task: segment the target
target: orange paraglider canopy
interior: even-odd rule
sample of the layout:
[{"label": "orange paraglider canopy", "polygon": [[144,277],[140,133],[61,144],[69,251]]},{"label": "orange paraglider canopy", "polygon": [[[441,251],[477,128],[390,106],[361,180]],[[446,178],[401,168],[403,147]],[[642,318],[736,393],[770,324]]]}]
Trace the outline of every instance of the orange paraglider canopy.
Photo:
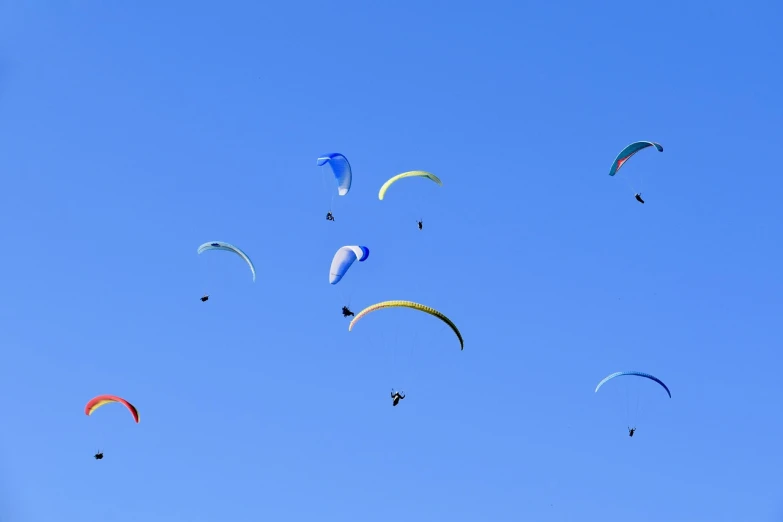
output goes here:
[{"label": "orange paraglider canopy", "polygon": [[85,407],[85,414],[89,416],[97,409],[106,404],[116,402],[124,405],[131,413],[136,423],[139,423],[139,413],[135,407],[123,398],[113,395],[99,395],[90,400]]}]

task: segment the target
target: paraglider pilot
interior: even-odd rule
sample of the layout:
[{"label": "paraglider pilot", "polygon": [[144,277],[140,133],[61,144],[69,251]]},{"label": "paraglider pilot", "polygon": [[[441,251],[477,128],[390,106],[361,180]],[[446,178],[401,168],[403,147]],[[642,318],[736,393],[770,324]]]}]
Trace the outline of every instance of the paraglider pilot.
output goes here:
[{"label": "paraglider pilot", "polygon": [[354,316],[354,314],[347,306],[343,306],[342,309],[342,313],[344,317]]},{"label": "paraglider pilot", "polygon": [[643,199],[641,197],[641,193],[638,193],[634,196],[636,200],[643,204],[645,203]]},{"label": "paraglider pilot", "polygon": [[423,222],[422,220],[418,220],[417,222],[419,231],[420,230],[422,230],[423,226]]},{"label": "paraglider pilot", "polygon": [[205,295],[200,298],[200,299],[202,302],[206,302],[209,298],[209,296],[207,295]]},{"label": "paraglider pilot", "polygon": [[326,216],[326,219],[330,221],[334,221],[334,219],[333,215],[331,211],[329,211]]},{"label": "paraglider pilot", "polygon": [[629,432],[629,436],[632,437],[633,437],[634,433],[636,429],[635,427],[633,428],[628,427]]},{"label": "paraglider pilot", "polygon": [[100,451],[94,455],[94,458],[97,460],[101,460],[103,457],[103,453]]},{"label": "paraglider pilot", "polygon": [[397,392],[392,389],[391,393],[391,397],[393,401],[393,406],[397,406],[400,400],[404,399],[405,397],[404,392]]}]

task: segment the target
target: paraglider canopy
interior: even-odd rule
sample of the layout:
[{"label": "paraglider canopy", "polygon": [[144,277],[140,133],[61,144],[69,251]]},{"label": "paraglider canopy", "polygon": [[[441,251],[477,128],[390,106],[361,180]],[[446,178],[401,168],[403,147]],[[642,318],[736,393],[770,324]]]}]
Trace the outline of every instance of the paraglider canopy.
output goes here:
[{"label": "paraglider canopy", "polygon": [[450,319],[440,312],[428,306],[410,301],[394,300],[390,301],[386,301],[375,304],[368,307],[363,310],[356,315],[349,325],[349,331],[351,331],[354,325],[364,316],[374,311],[386,308],[402,307],[417,310],[431,315],[438,318],[449,326],[458,338],[462,351],[464,348],[464,343],[462,335],[454,323]]},{"label": "paraglider canopy", "polygon": [[636,376],[646,378],[651,380],[657,383],[664,388],[670,398],[672,397],[669,388],[658,378],[647,373],[635,371],[621,371],[609,375],[599,382],[595,389],[595,393],[607,382],[615,378],[622,376]]},{"label": "paraglider canopy", "polygon": [[333,258],[330,269],[329,282],[333,285],[338,283],[344,276],[348,270],[355,261],[364,262],[368,257],[370,252],[368,248],[364,246],[345,246],[338,249]]},{"label": "paraglider canopy", "polygon": [[338,186],[338,194],[343,197],[349,192],[352,182],[352,172],[351,167],[347,159],[343,154],[337,153],[328,153],[317,158],[317,166],[322,166],[328,163],[331,168]]},{"label": "paraglider canopy", "polygon": [[417,170],[415,171],[408,171],[394,176],[385,182],[380,189],[378,196],[379,200],[383,200],[387,191],[391,185],[402,179],[412,177],[421,177],[429,179],[440,186],[444,185],[439,178],[433,174],[425,171]]},{"label": "paraglider canopy", "polygon": [[253,280],[255,283],[256,275],[256,270],[251,260],[242,250],[237,247],[227,243],[218,241],[203,243],[198,249],[197,253],[200,254],[209,250],[220,250],[232,252],[239,256],[247,263],[251,270]]},{"label": "paraglider canopy", "polygon": [[611,167],[609,174],[610,176],[614,176],[626,162],[628,160],[639,151],[649,147],[654,146],[659,152],[663,152],[663,147],[659,143],[648,141],[638,141],[626,146],[618,155],[615,159]]},{"label": "paraglider canopy", "polygon": [[89,416],[100,407],[110,403],[118,403],[124,405],[130,412],[136,423],[139,423],[139,414],[135,406],[124,399],[115,395],[99,395],[88,401],[85,407],[85,414]]}]

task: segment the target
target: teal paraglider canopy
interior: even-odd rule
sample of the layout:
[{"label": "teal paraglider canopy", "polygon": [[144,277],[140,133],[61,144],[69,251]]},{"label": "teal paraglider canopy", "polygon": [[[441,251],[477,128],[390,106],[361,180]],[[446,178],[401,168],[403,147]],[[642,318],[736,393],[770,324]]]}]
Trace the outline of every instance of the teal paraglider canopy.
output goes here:
[{"label": "teal paraglider canopy", "polygon": [[659,143],[648,141],[637,141],[625,147],[618,155],[615,159],[611,167],[609,174],[610,176],[614,176],[626,162],[628,160],[636,153],[646,148],[654,146],[659,152],[663,152],[663,147]]}]

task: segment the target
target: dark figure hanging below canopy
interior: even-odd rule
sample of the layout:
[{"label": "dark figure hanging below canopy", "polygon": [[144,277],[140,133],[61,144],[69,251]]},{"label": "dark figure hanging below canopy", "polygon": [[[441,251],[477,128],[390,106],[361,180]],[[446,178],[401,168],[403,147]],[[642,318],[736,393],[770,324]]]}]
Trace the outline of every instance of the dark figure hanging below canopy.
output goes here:
[{"label": "dark figure hanging below canopy", "polygon": [[100,460],[103,459],[103,452],[99,451],[94,456],[94,457],[96,460]]},{"label": "dark figure hanging below canopy", "polygon": [[333,215],[331,211],[329,211],[326,216],[326,219],[330,221],[334,221],[334,219]]},{"label": "dark figure hanging below canopy", "polygon": [[636,200],[643,204],[645,203],[643,199],[641,197],[641,193],[638,193],[634,196]]},{"label": "dark figure hanging below canopy", "polygon": [[344,317],[354,316],[354,314],[347,306],[343,306],[342,309],[342,313]]},{"label": "dark figure hanging below canopy", "polygon": [[200,298],[200,299],[203,303],[204,302],[208,301],[209,297],[209,295],[205,295]]},{"label": "dark figure hanging below canopy", "polygon": [[419,231],[420,230],[422,230],[423,226],[423,222],[422,220],[418,220],[417,223]]},{"label": "dark figure hanging below canopy", "polygon": [[405,396],[404,392],[397,392],[392,389],[391,393],[391,397],[393,401],[393,406],[397,406],[399,403],[399,401],[405,398]]},{"label": "dark figure hanging below canopy", "polygon": [[628,428],[629,432],[629,436],[632,437],[633,437],[634,433],[636,430],[636,428],[629,428],[631,427]]}]

